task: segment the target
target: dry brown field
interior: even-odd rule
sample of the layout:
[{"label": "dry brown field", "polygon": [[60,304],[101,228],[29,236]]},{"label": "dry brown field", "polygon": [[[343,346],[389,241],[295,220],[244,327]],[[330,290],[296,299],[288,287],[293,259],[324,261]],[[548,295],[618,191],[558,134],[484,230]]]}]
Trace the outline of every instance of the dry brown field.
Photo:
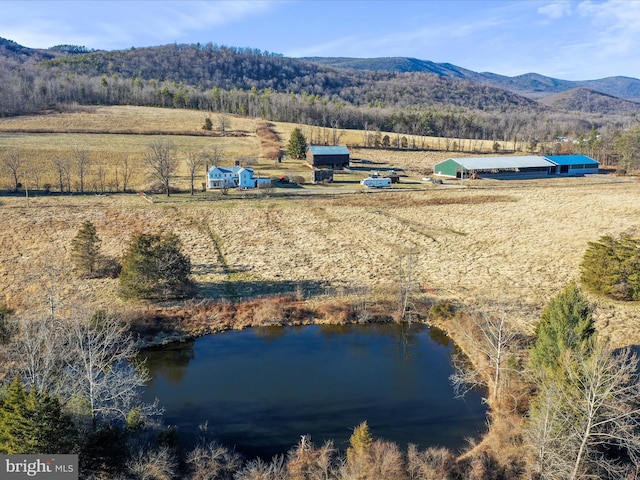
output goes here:
[{"label": "dry brown field", "polygon": [[[215,130],[218,126],[217,114],[198,111],[144,107],[114,106],[110,107],[78,107],[78,111],[0,119],[0,155],[7,150],[17,150],[27,161],[21,180],[29,188],[41,189],[46,183],[56,190],[59,183],[53,158],[67,159],[70,164],[73,185],[78,186],[77,176],[73,169],[73,149],[87,150],[91,162],[84,190],[93,191],[99,189],[99,183],[106,184],[109,190],[118,190],[117,185],[121,185],[122,165],[125,157],[134,168],[130,186],[134,190],[147,190],[152,186],[142,157],[150,142],[160,134],[175,144],[179,166],[175,186],[182,189],[189,188],[187,161],[189,152],[210,151],[214,147],[222,151],[223,165],[232,165],[236,159],[253,168],[262,176],[301,175],[310,181],[310,170],[304,162],[287,161],[280,163],[265,156],[255,132],[262,120],[225,114],[227,126],[224,134]],[[395,169],[408,176],[406,180],[416,182],[430,171],[435,163],[454,155],[470,155],[443,151],[422,151],[362,148],[354,147],[351,157],[357,160],[368,160],[374,164],[355,169],[356,174],[349,183],[355,183],[377,169]],[[287,123],[269,122],[280,140],[280,148],[284,150],[292,130],[300,126],[308,139],[320,140],[331,137],[333,130]],[[440,138],[406,136],[410,145],[415,144],[438,150],[444,148],[445,140]],[[363,145],[363,131],[338,130],[340,144]],[[486,153],[490,152],[493,142],[485,141],[458,140],[463,148],[472,148]],[[0,188],[12,187],[13,180],[8,169],[0,167]],[[202,127],[207,116],[213,120],[214,132],[204,132]],[[196,183],[198,188],[205,174],[203,165]],[[387,133],[395,139],[397,134]],[[502,148],[510,147],[504,142]],[[99,174],[103,180],[98,182]]]},{"label": "dry brown field", "polygon": [[[640,233],[640,186],[635,179],[600,175],[581,178],[516,181],[465,180],[462,184],[453,181],[439,187],[411,181],[437,160],[432,153],[375,151],[363,149],[354,151],[354,158],[363,158],[411,173],[406,185],[387,191],[362,191],[353,178],[365,173],[355,171],[333,187],[313,186],[252,193],[199,193],[195,195],[153,196],[153,204],[136,194],[88,195],[0,195],[0,295],[19,312],[45,312],[52,302],[62,311],[80,304],[117,310],[133,308],[116,297],[117,279],[79,279],[72,273],[69,258],[70,243],[83,221],[90,220],[96,225],[104,254],[119,258],[133,232],[171,230],[180,236],[193,263],[193,276],[203,298],[249,298],[266,293],[295,292],[311,299],[331,295],[357,295],[371,301],[395,296],[401,269],[406,268],[409,252],[416,291],[439,300],[451,300],[468,309],[496,303],[506,310],[514,326],[530,334],[548,298],[579,276],[579,265],[588,242],[605,235],[629,231]],[[92,152],[121,152],[145,146],[145,135],[121,135],[103,135],[60,132],[67,140],[43,139],[41,134],[0,133],[0,149],[7,146],[33,152],[69,148],[65,143],[73,139]],[[249,132],[247,137],[174,136],[188,148],[206,148],[206,142],[220,142],[229,153],[256,158],[254,168],[276,173],[283,171],[304,171],[304,164],[290,162],[279,165],[259,158],[257,139],[251,133],[254,120],[233,118],[234,129]],[[640,310],[638,306],[591,298],[597,305],[597,326],[617,344],[640,344]],[[157,112],[162,122],[182,122],[170,119],[181,111],[144,109],[152,118]],[[0,132],[21,124],[28,131],[29,118],[0,122]],[[78,115],[87,126],[97,111],[62,115]],[[191,112],[195,131],[204,119],[202,112]],[[293,126],[275,124],[282,141]],[[139,121],[154,131],[162,130],[150,120]],[[174,131],[181,129],[172,123],[165,128]],[[113,107],[108,116],[124,107]],[[52,117],[33,121],[50,122]]]}]

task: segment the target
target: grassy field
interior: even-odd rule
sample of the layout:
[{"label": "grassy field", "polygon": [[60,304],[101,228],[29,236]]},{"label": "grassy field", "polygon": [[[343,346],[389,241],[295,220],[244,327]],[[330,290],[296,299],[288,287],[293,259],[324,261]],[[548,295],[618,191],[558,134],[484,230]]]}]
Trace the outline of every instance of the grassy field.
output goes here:
[{"label": "grassy field", "polygon": [[[209,151],[214,147],[222,151],[223,163],[230,166],[238,159],[245,165],[253,167],[260,175],[301,175],[309,181],[312,173],[304,161],[286,161],[279,163],[267,155],[256,133],[257,126],[266,122],[258,119],[226,115],[227,125],[224,133],[216,130],[219,123],[216,115],[199,111],[138,107],[115,106],[111,107],[77,107],[80,111],[0,119],[0,154],[7,150],[17,150],[28,162],[21,179],[29,188],[39,188],[48,183],[55,190],[59,183],[53,159],[60,158],[68,160],[74,186],[78,183],[74,168],[74,149],[87,150],[91,163],[86,184],[89,191],[100,189],[97,179],[102,176],[103,182],[115,190],[122,172],[122,164],[125,157],[134,168],[131,180],[131,189],[147,190],[152,186],[142,157],[149,143],[160,134],[171,140],[176,145],[179,167],[175,186],[182,189],[189,188],[187,157],[190,151]],[[419,183],[421,177],[429,173],[435,163],[451,156],[453,152],[386,149],[352,148],[352,159],[373,162],[354,168],[355,175],[341,178],[347,187],[365,177],[372,171],[394,169],[405,176],[405,182]],[[300,125],[269,122],[270,126],[279,139],[279,143],[269,147],[285,150],[291,131]],[[407,136],[408,144],[424,145],[433,149],[444,148],[444,140],[440,138]],[[363,145],[363,131],[338,130],[341,144]],[[304,126],[302,128],[308,139],[322,140],[333,135],[332,129]],[[483,141],[461,141],[463,147],[490,152],[493,142]],[[0,167],[0,188],[10,188],[13,182],[10,172]],[[207,115],[212,119],[214,131],[206,132],[201,128]],[[204,165],[198,173],[197,187],[205,178]],[[396,134],[388,134],[395,140]]]},{"label": "grassy field", "polygon": [[[78,280],[71,272],[68,253],[71,241],[83,221],[90,220],[96,225],[104,254],[119,258],[133,232],[171,230],[180,236],[193,264],[194,277],[203,298],[249,298],[266,293],[287,292],[312,297],[319,295],[357,295],[371,301],[381,297],[392,298],[411,253],[411,269],[417,292],[471,307],[497,302],[508,312],[514,326],[530,334],[544,304],[566,284],[576,279],[587,243],[605,235],[630,231],[639,234],[640,192],[637,181],[609,176],[504,182],[480,180],[434,186],[418,183],[418,176],[444,153],[376,151],[362,148],[352,155],[409,173],[403,187],[385,191],[363,191],[356,183],[365,170],[344,175],[335,186],[311,186],[262,192],[220,194],[216,192],[153,197],[153,204],[137,194],[75,195],[0,196],[0,253],[0,289],[10,305],[23,312],[47,311],[52,302],[61,310],[80,304],[126,310],[133,307],[116,298],[117,279]],[[63,150],[76,142],[106,161],[108,153],[138,155],[150,138],[144,135],[64,133],[80,125],[105,124],[110,115],[122,115],[119,125],[176,132],[186,128],[188,118],[195,133],[205,118],[201,112],[115,107],[88,112],[0,121],[0,145],[34,153],[34,163],[54,150]],[[235,137],[171,136],[184,148],[206,148],[209,141],[222,145],[229,154],[254,158],[254,167],[270,173],[306,171],[303,163],[260,159],[254,119],[232,119],[233,130],[247,135]],[[636,305],[598,301],[597,325],[618,344],[640,343],[640,311]],[[5,133],[13,128],[53,130],[59,116],[65,127],[60,134]],[[291,125],[274,125],[284,143]]]}]

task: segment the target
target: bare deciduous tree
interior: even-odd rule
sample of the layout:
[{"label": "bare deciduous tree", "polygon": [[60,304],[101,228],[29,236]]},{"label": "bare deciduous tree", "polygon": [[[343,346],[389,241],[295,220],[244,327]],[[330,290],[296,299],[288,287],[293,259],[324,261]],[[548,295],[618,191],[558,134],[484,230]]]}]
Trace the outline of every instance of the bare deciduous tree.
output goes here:
[{"label": "bare deciduous tree", "polygon": [[299,443],[288,452],[286,466],[288,480],[320,480],[333,478],[336,469],[336,465],[334,456],[336,452],[331,441],[325,442],[322,447],[316,448],[308,435],[302,435]]},{"label": "bare deciduous tree", "polygon": [[436,479],[448,480],[453,479],[456,469],[456,459],[453,453],[445,448],[429,448],[422,452],[413,444],[409,444],[407,452],[407,472],[409,480]]},{"label": "bare deciduous tree", "polygon": [[492,402],[498,399],[503,389],[507,375],[511,368],[508,363],[509,352],[516,344],[517,334],[507,326],[505,312],[500,310],[492,312],[483,312],[472,315],[467,326],[460,329],[465,339],[466,348],[470,349],[469,354],[473,356],[476,367],[472,368],[467,361],[456,360],[456,372],[449,377],[458,395],[463,395],[475,386],[482,385],[489,387]]},{"label": "bare deciduous tree", "polygon": [[66,159],[55,156],[52,160],[56,169],[57,174],[59,183],[59,188],[61,194],[65,191],[65,184],[67,187],[67,191],[70,191],[70,176],[68,162]]},{"label": "bare deciduous tree", "polygon": [[64,370],[66,397],[81,396],[84,400],[89,418],[95,428],[99,420],[119,419],[124,421],[129,413],[135,408],[145,415],[158,413],[155,405],[141,405],[137,398],[148,374],[144,366],[132,364],[136,352],[133,341],[129,335],[127,327],[114,317],[103,312],[98,312],[92,316],[77,315],[67,321],[65,328],[68,333],[67,347],[70,354]]},{"label": "bare deciduous tree", "polygon": [[235,473],[234,480],[281,480],[285,479],[287,474],[284,456],[279,455],[274,457],[270,463],[268,463],[261,459],[257,458],[246,463],[244,467]]},{"label": "bare deciduous tree", "polygon": [[10,356],[18,367],[17,372],[24,384],[35,389],[39,394],[46,390],[53,391],[59,379],[63,352],[60,348],[62,331],[60,329],[59,323],[50,318],[44,317],[27,317],[18,319],[18,332],[17,336],[10,346]]},{"label": "bare deciduous tree", "polygon": [[90,159],[89,152],[87,149],[76,147],[74,147],[72,151],[73,153],[73,157],[75,160],[76,172],[78,176],[78,189],[80,193],[84,193],[85,179],[88,169],[90,166]]},{"label": "bare deciduous tree", "polygon": [[202,157],[206,163],[206,169],[208,170],[210,166],[220,166],[224,160],[225,156],[223,147],[219,145],[212,145],[202,152]]},{"label": "bare deciduous tree", "polygon": [[144,159],[149,171],[150,175],[160,183],[167,196],[170,196],[170,182],[177,168],[176,147],[172,141],[159,137],[149,144],[144,154]]},{"label": "bare deciduous tree", "polygon": [[130,186],[131,178],[134,172],[133,164],[131,162],[128,155],[124,154],[121,159],[122,173],[122,178],[123,192],[127,192]]},{"label": "bare deciduous tree", "polygon": [[532,407],[526,432],[526,438],[536,460],[537,473],[545,478],[565,478],[571,480],[594,478],[636,478],[640,467],[640,405],[640,377],[638,373],[638,356],[629,349],[615,351],[605,341],[599,341],[591,351],[568,351],[559,362],[560,369],[555,374],[547,376],[539,394]]},{"label": "bare deciduous tree", "polygon": [[18,191],[20,187],[20,183],[19,179],[23,172],[23,160],[21,156],[17,151],[13,150],[9,150],[2,154],[2,162],[9,171],[14,181],[14,191]]},{"label": "bare deciduous tree", "polygon": [[204,157],[202,153],[191,150],[187,152],[187,164],[190,180],[190,192],[193,196],[195,192],[195,178],[197,174],[199,168],[203,165]]},{"label": "bare deciduous tree", "polygon": [[34,261],[34,268],[32,276],[33,283],[37,290],[37,295],[39,299],[41,294],[44,299],[43,307],[52,321],[57,319],[59,311],[65,302],[64,291],[67,279],[70,272],[69,266],[62,259],[58,258],[52,249],[43,255],[42,258]]},{"label": "bare deciduous tree", "polygon": [[136,480],[170,480],[174,479],[177,472],[178,465],[174,455],[168,447],[164,446],[154,450],[140,450],[128,464],[129,471]]},{"label": "bare deciduous tree", "polygon": [[413,302],[416,286],[413,270],[415,259],[410,246],[406,258],[406,265],[403,265],[403,258],[400,259],[399,270],[400,274],[398,288],[399,286],[398,309],[398,320],[411,322],[413,315],[415,312],[415,306]]},{"label": "bare deciduous tree", "polygon": [[210,443],[199,445],[189,452],[186,460],[192,472],[191,480],[210,480],[218,478],[232,478],[233,474],[241,465],[241,456],[216,442],[210,442]]},{"label": "bare deciduous tree", "polygon": [[228,116],[224,114],[219,114],[217,117],[219,127],[221,132],[224,133],[226,130],[230,125],[230,121]]}]

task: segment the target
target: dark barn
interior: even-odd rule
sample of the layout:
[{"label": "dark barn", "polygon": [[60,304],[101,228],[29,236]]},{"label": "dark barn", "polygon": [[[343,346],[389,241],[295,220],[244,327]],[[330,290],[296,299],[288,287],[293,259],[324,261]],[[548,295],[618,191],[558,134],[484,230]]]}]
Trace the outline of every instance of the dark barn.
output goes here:
[{"label": "dark barn", "polygon": [[350,156],[349,149],[345,146],[308,146],[306,153],[306,158],[308,163],[312,166],[318,168],[332,168],[341,169],[349,166]]},{"label": "dark barn", "polygon": [[333,169],[314,169],[313,174],[313,183],[332,183],[334,179],[333,176]]}]

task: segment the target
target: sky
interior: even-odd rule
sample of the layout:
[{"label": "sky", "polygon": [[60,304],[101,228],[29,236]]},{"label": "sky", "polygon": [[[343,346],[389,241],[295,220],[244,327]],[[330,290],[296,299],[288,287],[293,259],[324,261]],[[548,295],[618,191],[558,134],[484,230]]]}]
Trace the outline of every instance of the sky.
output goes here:
[{"label": "sky", "polygon": [[619,75],[640,78],[640,0],[280,0],[190,1],[121,0],[117,1],[85,0],[60,1],[56,0],[0,0],[0,36],[30,48],[45,48],[62,44],[80,45],[95,49],[111,50],[179,43],[197,43],[256,48],[290,57],[318,56],[339,57],[409,57],[452,64],[479,72],[489,72],[511,76],[532,72],[567,80],[587,80]]}]

